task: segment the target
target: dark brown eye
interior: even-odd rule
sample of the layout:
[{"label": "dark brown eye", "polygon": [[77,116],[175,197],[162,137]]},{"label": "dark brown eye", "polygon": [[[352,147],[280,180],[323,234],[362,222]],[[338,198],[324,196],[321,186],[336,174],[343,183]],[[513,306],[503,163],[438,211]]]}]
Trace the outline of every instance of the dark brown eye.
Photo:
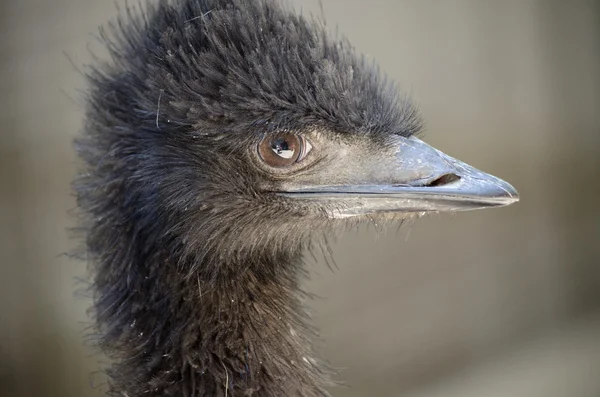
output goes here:
[{"label": "dark brown eye", "polygon": [[259,154],[262,160],[269,166],[277,168],[282,168],[290,166],[302,160],[312,148],[309,142],[299,135],[288,133],[282,133],[284,134],[269,135],[264,138],[258,147]]}]

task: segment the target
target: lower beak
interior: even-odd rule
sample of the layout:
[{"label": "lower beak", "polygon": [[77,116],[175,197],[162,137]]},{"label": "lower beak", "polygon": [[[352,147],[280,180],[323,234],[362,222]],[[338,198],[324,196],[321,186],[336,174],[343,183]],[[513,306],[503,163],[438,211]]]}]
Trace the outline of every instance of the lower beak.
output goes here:
[{"label": "lower beak", "polygon": [[[303,186],[294,188],[280,193],[288,197],[303,200],[317,201],[324,208],[328,208],[332,217],[345,217],[379,213],[402,212],[451,212],[504,206],[517,202],[519,197],[515,188],[506,182],[447,155],[418,139],[398,137],[394,142],[396,146],[391,161],[368,161],[366,167],[372,167],[372,172],[360,172],[357,178],[349,177],[349,184]],[[343,159],[340,164],[335,167],[345,167]],[[384,164],[387,169],[383,170],[379,164]],[[369,175],[378,175],[370,179]]]}]

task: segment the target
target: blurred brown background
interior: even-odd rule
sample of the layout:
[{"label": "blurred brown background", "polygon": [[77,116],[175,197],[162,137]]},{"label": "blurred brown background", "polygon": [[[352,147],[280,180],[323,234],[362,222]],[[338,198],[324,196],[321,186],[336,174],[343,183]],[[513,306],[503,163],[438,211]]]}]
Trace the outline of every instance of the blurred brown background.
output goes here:
[{"label": "blurred brown background", "polygon": [[[329,26],[346,34],[359,50],[371,56],[418,101],[427,121],[426,140],[444,151],[515,184],[523,200],[517,205],[495,210],[431,217],[379,236],[368,228],[340,239],[333,247],[338,269],[333,273],[322,263],[312,264],[313,279],[306,288],[324,297],[312,303],[314,318],[325,340],[324,352],[350,387],[334,389],[334,396],[423,396],[600,397],[600,51],[600,3],[592,1],[509,0],[505,1],[321,0]],[[85,265],[60,255],[75,246],[65,231],[74,221],[66,213],[75,207],[69,184],[77,165],[70,143],[81,124],[82,109],[76,104],[83,82],[64,54],[80,65],[90,60],[86,45],[94,43],[93,32],[116,13],[114,3],[94,0],[4,0],[0,10],[0,397],[101,396],[102,376],[94,373],[101,358],[85,345],[86,309],[91,302],[76,296],[77,278],[85,275]],[[295,8],[320,14],[318,0],[295,0]]]}]

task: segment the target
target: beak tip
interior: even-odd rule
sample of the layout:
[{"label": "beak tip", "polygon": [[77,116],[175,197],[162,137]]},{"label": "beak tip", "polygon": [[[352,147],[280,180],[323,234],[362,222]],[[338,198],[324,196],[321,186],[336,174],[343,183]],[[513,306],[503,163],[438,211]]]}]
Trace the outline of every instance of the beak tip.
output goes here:
[{"label": "beak tip", "polygon": [[489,193],[488,197],[492,199],[496,202],[498,206],[505,206],[517,203],[520,199],[519,193],[512,185],[505,181],[498,178],[494,178],[495,180],[490,187]]}]

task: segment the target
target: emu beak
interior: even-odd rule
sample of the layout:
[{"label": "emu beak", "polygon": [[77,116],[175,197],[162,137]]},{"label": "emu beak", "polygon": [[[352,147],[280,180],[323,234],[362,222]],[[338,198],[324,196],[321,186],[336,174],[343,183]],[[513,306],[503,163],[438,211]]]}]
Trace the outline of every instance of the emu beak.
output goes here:
[{"label": "emu beak", "polygon": [[344,172],[343,182],[330,185],[311,183],[291,187],[281,194],[295,199],[315,201],[328,211],[330,217],[339,218],[370,214],[397,212],[451,212],[504,206],[517,202],[519,197],[515,188],[506,182],[449,156],[416,138],[395,137],[391,151],[361,157],[360,161],[349,156],[337,159],[333,165],[339,173]]}]

